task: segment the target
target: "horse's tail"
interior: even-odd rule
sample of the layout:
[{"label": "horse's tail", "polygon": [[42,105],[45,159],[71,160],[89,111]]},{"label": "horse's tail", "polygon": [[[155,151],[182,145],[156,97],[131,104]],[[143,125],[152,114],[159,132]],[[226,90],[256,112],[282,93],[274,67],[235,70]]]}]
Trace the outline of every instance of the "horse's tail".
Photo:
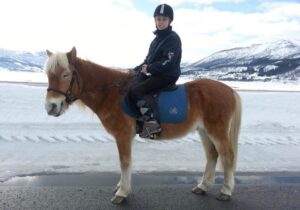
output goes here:
[{"label": "horse's tail", "polygon": [[236,167],[237,155],[238,145],[238,141],[241,124],[241,120],[242,108],[241,99],[239,95],[236,91],[234,91],[235,103],[235,108],[232,117],[230,125],[229,132],[230,143],[232,147],[234,155],[234,159],[233,164],[234,164],[234,168]]}]

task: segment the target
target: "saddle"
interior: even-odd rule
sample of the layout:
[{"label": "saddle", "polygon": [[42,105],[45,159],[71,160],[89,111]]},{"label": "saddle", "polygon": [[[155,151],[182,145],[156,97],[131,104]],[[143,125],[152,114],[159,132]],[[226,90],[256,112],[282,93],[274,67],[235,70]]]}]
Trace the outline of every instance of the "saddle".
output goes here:
[{"label": "saddle", "polygon": [[[153,97],[157,101],[158,107],[159,117],[159,121],[162,123],[180,123],[184,121],[186,119],[187,115],[187,104],[188,102],[185,87],[183,84],[179,85],[171,84],[159,92],[154,93],[150,96]],[[124,98],[122,101],[121,108],[122,106],[122,111],[128,115],[134,118],[138,118],[137,114],[132,110]]]}]

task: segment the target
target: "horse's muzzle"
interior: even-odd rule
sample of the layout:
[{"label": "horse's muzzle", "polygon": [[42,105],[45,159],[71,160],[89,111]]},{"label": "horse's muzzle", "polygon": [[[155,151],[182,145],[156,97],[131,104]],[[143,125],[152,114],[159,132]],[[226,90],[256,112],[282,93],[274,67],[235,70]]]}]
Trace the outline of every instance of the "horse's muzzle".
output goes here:
[{"label": "horse's muzzle", "polygon": [[48,114],[49,115],[57,117],[61,115],[63,108],[63,102],[60,103],[46,102],[46,106],[45,107]]}]

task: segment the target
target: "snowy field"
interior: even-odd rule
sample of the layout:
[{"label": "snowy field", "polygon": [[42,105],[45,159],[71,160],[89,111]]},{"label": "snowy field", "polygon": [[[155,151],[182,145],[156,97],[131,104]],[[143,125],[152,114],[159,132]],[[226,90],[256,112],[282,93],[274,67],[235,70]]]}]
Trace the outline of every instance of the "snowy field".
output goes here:
[{"label": "snowy field", "polygon": [[[44,103],[46,92],[46,86],[37,86],[17,84],[0,83],[0,182],[15,176],[20,175],[98,171],[119,171],[119,165],[117,149],[114,140],[104,129],[95,115],[87,109],[83,110],[73,106],[60,118],[49,117],[44,109]],[[239,143],[238,171],[300,171],[300,84],[262,83],[238,83],[232,82],[228,84],[238,89],[243,101],[243,115],[242,128]],[[185,137],[172,141],[164,141],[156,142],[136,137],[133,146],[133,172],[168,171],[203,171],[205,162],[204,154],[200,140],[197,133],[192,133]],[[45,75],[38,79],[29,76],[17,79],[6,77],[0,74],[0,81],[46,82]]]}]

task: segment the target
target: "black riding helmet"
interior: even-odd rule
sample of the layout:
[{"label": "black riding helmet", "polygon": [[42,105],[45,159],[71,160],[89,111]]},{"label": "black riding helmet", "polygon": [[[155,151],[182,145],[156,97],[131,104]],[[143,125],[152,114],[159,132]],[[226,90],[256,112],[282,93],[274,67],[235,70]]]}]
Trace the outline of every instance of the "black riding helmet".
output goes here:
[{"label": "black riding helmet", "polygon": [[153,17],[155,17],[159,15],[168,17],[170,18],[170,22],[172,22],[173,21],[174,15],[172,7],[167,4],[162,4],[158,6],[157,6],[154,12]]}]

